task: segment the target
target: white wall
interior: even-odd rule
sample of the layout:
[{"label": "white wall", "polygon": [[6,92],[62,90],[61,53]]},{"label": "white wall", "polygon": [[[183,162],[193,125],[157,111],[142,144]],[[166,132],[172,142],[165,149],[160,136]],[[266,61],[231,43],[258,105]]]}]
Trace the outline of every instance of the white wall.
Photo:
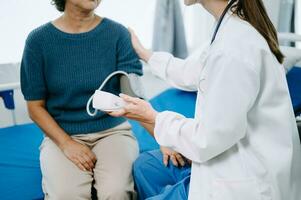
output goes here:
[{"label": "white wall", "polygon": [[19,62],[21,58],[23,48],[25,39],[29,32],[36,27],[53,19],[58,16],[58,12],[55,11],[50,4],[50,1],[46,0],[11,0],[9,1],[1,1],[0,24],[1,29],[0,44],[1,44],[0,49],[0,63]]},{"label": "white wall", "polygon": [[[61,14],[50,4],[51,0],[10,0],[8,1],[1,1],[0,24],[1,29],[0,34],[0,63],[19,62],[21,58],[25,39],[29,32],[36,27],[58,17]],[[108,17],[120,22],[126,26],[130,26],[135,30],[142,41],[147,47],[151,47],[154,13],[156,0],[102,0],[101,6],[96,10],[99,15]],[[198,45],[208,39],[210,35],[214,20],[206,11],[199,6],[187,7],[183,7],[183,11],[187,35],[188,35],[187,39],[190,50],[194,50],[196,45]],[[274,22],[276,22],[278,17],[279,5],[278,0],[264,0],[269,11],[270,15]],[[296,0],[299,8],[297,12],[297,31],[301,34],[301,0]],[[183,6],[183,0],[180,0]]]},{"label": "white wall", "polygon": [[212,35],[213,30],[215,23],[215,19],[200,5],[194,5],[196,6],[191,6],[189,7],[185,6],[183,10],[183,14],[186,32],[187,41],[188,45],[189,51],[192,52],[198,47],[208,40]]}]

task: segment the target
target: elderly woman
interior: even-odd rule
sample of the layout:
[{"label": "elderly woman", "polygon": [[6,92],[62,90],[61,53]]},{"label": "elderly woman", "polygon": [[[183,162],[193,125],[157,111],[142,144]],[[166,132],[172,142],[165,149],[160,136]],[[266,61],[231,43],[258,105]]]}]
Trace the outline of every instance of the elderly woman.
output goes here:
[{"label": "elderly woman", "polygon": [[[85,106],[89,98],[109,74],[117,70],[121,70],[142,75],[141,64],[131,45],[130,35],[125,27],[109,19],[98,16],[94,13],[101,0],[55,0],[53,2],[57,9],[64,13],[58,19],[41,26],[31,32],[26,41],[21,68],[21,83],[22,91],[27,103],[30,116],[35,123],[42,129],[46,136],[40,148],[40,158],[43,181],[43,190],[45,194],[45,199],[91,199],[91,190],[92,186],[96,187],[98,199],[107,199],[118,200],[136,198],[132,175],[132,166],[138,154],[138,148],[136,140],[132,133],[130,124],[123,118],[114,118],[105,113],[100,113],[94,117],[90,117],[86,112]],[[105,90],[116,94],[120,93],[119,79],[115,78],[107,84]]]}]

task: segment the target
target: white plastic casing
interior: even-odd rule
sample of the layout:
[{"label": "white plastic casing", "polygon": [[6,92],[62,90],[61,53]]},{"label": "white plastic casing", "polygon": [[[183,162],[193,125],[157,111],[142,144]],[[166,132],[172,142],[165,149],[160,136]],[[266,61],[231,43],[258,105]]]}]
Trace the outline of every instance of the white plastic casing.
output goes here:
[{"label": "white plastic casing", "polygon": [[98,90],[96,90],[93,96],[92,105],[93,108],[99,110],[108,112],[110,111],[114,111],[122,109],[126,104],[123,99],[118,96],[114,95],[114,94]]}]

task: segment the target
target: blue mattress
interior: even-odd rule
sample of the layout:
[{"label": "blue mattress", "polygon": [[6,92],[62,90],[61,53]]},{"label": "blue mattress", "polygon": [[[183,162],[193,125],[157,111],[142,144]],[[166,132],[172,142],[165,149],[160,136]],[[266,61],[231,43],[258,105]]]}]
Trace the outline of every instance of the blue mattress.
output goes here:
[{"label": "blue mattress", "polygon": [[17,126],[9,128],[0,129],[0,195],[0,200],[28,200],[41,199],[43,195],[41,187],[41,173],[39,165],[39,150],[38,148],[42,140],[43,136],[39,128],[33,124],[29,124],[27,125]]},{"label": "blue mattress", "polygon": [[[25,125],[17,126],[1,129],[0,130],[0,200],[32,200],[43,199],[43,194],[41,186],[41,173],[39,165],[39,146],[43,138],[43,135],[40,129],[34,124],[29,124]],[[151,104],[158,110],[161,111],[165,110],[176,111],[183,114],[187,117],[193,117],[196,94],[194,93],[183,92],[175,89],[170,89],[151,100]],[[136,122],[132,121],[133,130],[137,138],[141,152],[158,148],[158,145],[152,137],[147,134],[146,130]]]},{"label": "blue mattress", "polygon": [[287,76],[287,80],[290,93],[292,102],[296,116],[301,114],[301,68],[299,67],[294,67],[288,72]]}]

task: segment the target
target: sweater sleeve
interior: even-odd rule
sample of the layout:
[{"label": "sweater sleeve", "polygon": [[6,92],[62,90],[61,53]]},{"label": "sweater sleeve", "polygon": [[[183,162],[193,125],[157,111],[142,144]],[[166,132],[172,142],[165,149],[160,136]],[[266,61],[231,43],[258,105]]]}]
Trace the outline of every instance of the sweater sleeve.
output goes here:
[{"label": "sweater sleeve", "polygon": [[44,76],[43,69],[43,60],[41,51],[37,48],[37,44],[35,44],[35,40],[30,36],[29,36],[26,42],[21,63],[21,69],[20,73],[21,81],[21,90],[25,99],[25,100],[29,101],[34,100],[42,100],[46,98],[46,89]]},{"label": "sweater sleeve", "polygon": [[117,66],[118,70],[124,71],[128,73],[134,73],[139,75],[143,75],[142,69],[142,65],[137,55],[132,46],[131,42],[131,38],[129,33],[127,29],[123,27],[122,27],[120,36],[117,45]]}]

